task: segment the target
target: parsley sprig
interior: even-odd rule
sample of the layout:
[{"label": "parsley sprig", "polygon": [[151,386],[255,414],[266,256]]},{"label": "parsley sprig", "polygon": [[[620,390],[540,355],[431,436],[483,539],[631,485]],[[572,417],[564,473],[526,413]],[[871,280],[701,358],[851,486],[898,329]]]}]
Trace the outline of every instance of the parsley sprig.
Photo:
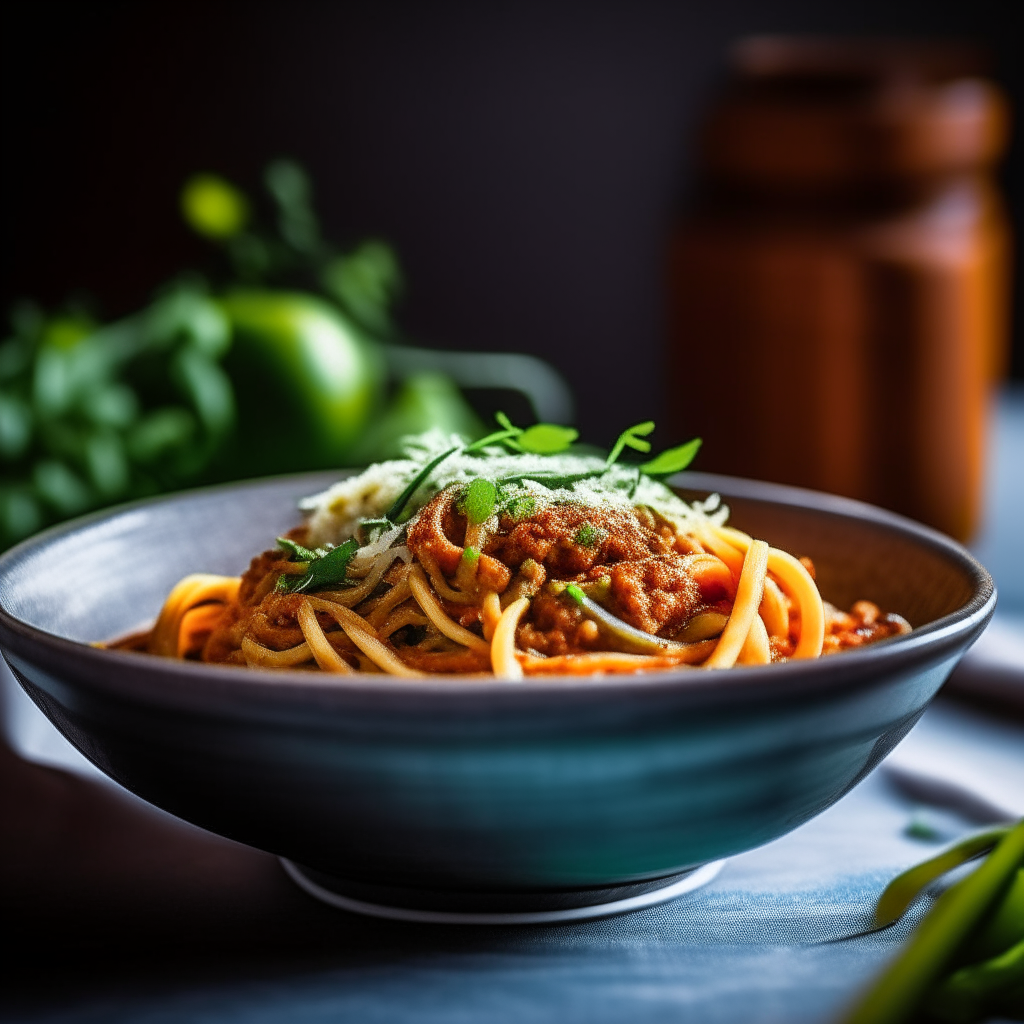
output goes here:
[{"label": "parsley sprig", "polygon": [[[703,441],[699,438],[694,438],[688,442],[663,452],[650,461],[640,464],[638,468],[640,472],[653,477],[664,477],[681,471],[688,467],[695,457]],[[621,433],[606,460],[605,465],[606,470],[616,463],[626,447],[645,453],[651,450],[651,443],[645,439],[655,428],[654,421],[646,421],[628,428]]]},{"label": "parsley sprig", "polygon": [[[457,453],[474,454],[489,446],[501,444],[516,452],[539,455],[557,455],[567,450],[578,438],[576,429],[555,424],[540,423],[525,429],[515,426],[502,411],[494,416],[500,429],[470,444],[453,446],[435,456],[416,473],[382,518],[364,521],[361,525],[366,535],[400,523],[413,496],[443,462]],[[484,522],[498,506],[504,507],[510,486],[529,480],[551,490],[571,487],[575,483],[602,476],[612,468],[627,447],[646,454],[651,450],[651,443],[645,438],[655,430],[654,421],[646,421],[628,428],[620,434],[602,467],[571,474],[543,470],[506,475],[496,479],[481,477],[470,482],[460,502],[474,522]],[[667,451],[636,467],[636,478],[629,493],[635,494],[641,475],[663,478],[685,469],[692,461],[701,446],[701,440],[697,438]]]},{"label": "parsley sprig", "polygon": [[384,518],[393,525],[399,522],[410,500],[418,489],[427,481],[431,473],[443,462],[456,453],[475,453],[490,445],[502,443],[516,451],[527,452],[534,454],[558,454],[568,448],[579,435],[575,429],[552,424],[538,424],[526,429],[514,426],[504,413],[498,412],[495,417],[502,429],[494,432],[468,445],[454,446],[439,454],[424,466],[413,478],[388,510]]},{"label": "parsley sprig", "polygon": [[359,546],[358,540],[351,538],[339,546],[329,545],[314,549],[307,548],[287,538],[279,537],[276,542],[293,556],[292,561],[306,566],[302,574],[283,574],[278,580],[274,590],[280,593],[299,593],[354,585],[347,577],[347,569]]}]

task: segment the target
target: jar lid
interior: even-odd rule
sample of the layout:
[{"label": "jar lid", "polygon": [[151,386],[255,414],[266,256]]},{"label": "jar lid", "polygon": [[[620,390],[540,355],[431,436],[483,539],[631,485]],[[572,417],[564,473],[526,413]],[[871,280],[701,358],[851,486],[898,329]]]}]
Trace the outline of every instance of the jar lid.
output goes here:
[{"label": "jar lid", "polygon": [[744,38],[733,48],[729,86],[713,108],[702,137],[702,163],[710,174],[761,187],[824,188],[927,176],[989,166],[1001,155],[1006,143],[1008,120],[1006,102],[997,87],[984,77],[984,53],[970,45],[889,40],[776,37]]}]

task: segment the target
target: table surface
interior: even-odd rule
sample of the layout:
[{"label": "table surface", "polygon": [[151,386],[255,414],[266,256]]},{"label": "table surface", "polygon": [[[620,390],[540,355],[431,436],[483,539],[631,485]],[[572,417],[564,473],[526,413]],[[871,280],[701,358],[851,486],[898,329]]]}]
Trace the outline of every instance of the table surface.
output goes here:
[{"label": "table surface", "polygon": [[[410,925],[362,918],[323,907],[294,887],[273,857],[198,830],[142,803],[83,766],[44,723],[7,691],[7,734],[24,756],[0,743],[0,897],[6,933],[16,941],[4,958],[0,1019],[27,1022],[201,1022],[441,1021],[830,1022],[895,951],[930,902],[921,900],[902,923],[883,932],[857,936],[868,924],[874,900],[891,877],[944,842],[992,817],[991,804],[1024,815],[1024,743],[1024,720],[940,698],[886,766],[823,815],[778,841],[733,859],[706,889],[671,903],[615,918],[563,926],[486,928]],[[1006,396],[1000,415],[990,519],[977,548],[994,570],[1010,622],[1024,612],[1024,547],[1013,522],[1024,477],[1024,391]],[[938,760],[955,776],[959,764],[979,798],[942,791],[946,807],[921,810],[929,792],[908,786],[905,771]],[[931,843],[910,837],[908,825],[925,814],[935,836]]]}]

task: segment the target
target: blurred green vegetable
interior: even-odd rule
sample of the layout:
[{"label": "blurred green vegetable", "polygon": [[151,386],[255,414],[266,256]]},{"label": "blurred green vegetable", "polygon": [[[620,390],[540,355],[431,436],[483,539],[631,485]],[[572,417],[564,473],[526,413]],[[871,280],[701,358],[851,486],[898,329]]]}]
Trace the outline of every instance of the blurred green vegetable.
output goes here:
[{"label": "blurred green vegetable", "polygon": [[223,364],[235,385],[239,408],[240,428],[225,456],[239,476],[320,468],[341,464],[381,398],[383,370],[370,342],[325,301],[308,294],[259,290],[231,291],[218,303],[231,327],[232,344]]},{"label": "blurred green vegetable", "polygon": [[[219,480],[362,463],[399,454],[401,437],[434,428],[472,440],[484,429],[458,386],[521,389],[541,417],[569,418],[572,400],[559,374],[536,358],[506,354],[436,352],[398,343],[391,310],[402,289],[401,271],[391,247],[373,238],[342,251],[323,239],[306,171],[290,160],[276,160],[263,175],[274,227],[268,228],[260,207],[233,184],[213,174],[196,174],[185,183],[180,199],[182,214],[191,229],[219,247],[225,265],[213,274],[215,288],[195,277],[173,281],[143,310],[115,323],[100,325],[77,308],[50,316],[28,302],[12,311],[13,335],[0,344],[0,549],[52,522],[117,501]],[[533,450],[568,444],[576,432],[551,425],[516,431]]]},{"label": "blurred green vegetable", "polygon": [[882,925],[895,919],[929,880],[994,846],[992,851],[974,872],[945,891],[912,935],[905,948],[845,1019],[845,1024],[898,1024],[905,1021],[938,1021],[970,1024],[993,1014],[1024,1013],[1024,841],[1024,820],[997,836],[994,831],[974,836],[898,877],[882,895],[876,917]]},{"label": "blurred green vegetable", "polygon": [[879,899],[875,912],[875,925],[880,928],[888,926],[898,920],[928,885],[955,868],[991,851],[1009,831],[1009,826],[1003,826],[978,833],[961,840],[948,849],[902,873],[889,883]]},{"label": "blurred green vegetable", "polygon": [[249,205],[245,196],[225,180],[211,174],[200,174],[189,179],[183,190],[181,199],[182,211],[187,223],[198,233],[212,239],[226,239],[237,235],[249,220]]},{"label": "blurred green vegetable", "polygon": [[233,388],[219,361],[230,342],[230,326],[219,306],[192,281],[174,284],[145,311],[114,324],[98,328],[82,313],[46,318],[37,308],[26,305],[13,317],[15,334],[0,344],[0,454],[2,462],[0,497],[0,545],[5,546],[49,522],[117,501],[180,487],[194,480],[209,464],[235,423]]}]

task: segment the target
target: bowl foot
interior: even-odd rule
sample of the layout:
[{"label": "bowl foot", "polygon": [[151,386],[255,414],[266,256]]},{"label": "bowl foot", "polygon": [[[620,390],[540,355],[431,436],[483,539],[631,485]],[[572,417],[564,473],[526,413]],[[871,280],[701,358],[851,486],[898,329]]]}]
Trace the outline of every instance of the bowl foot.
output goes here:
[{"label": "bowl foot", "polygon": [[694,891],[709,883],[719,872],[725,860],[718,860],[684,872],[651,881],[626,885],[585,889],[529,892],[474,892],[447,890],[428,890],[372,885],[339,878],[280,857],[285,872],[306,893],[335,908],[374,917],[422,923],[495,925],[559,923],[614,915],[641,909],[664,902]]}]

